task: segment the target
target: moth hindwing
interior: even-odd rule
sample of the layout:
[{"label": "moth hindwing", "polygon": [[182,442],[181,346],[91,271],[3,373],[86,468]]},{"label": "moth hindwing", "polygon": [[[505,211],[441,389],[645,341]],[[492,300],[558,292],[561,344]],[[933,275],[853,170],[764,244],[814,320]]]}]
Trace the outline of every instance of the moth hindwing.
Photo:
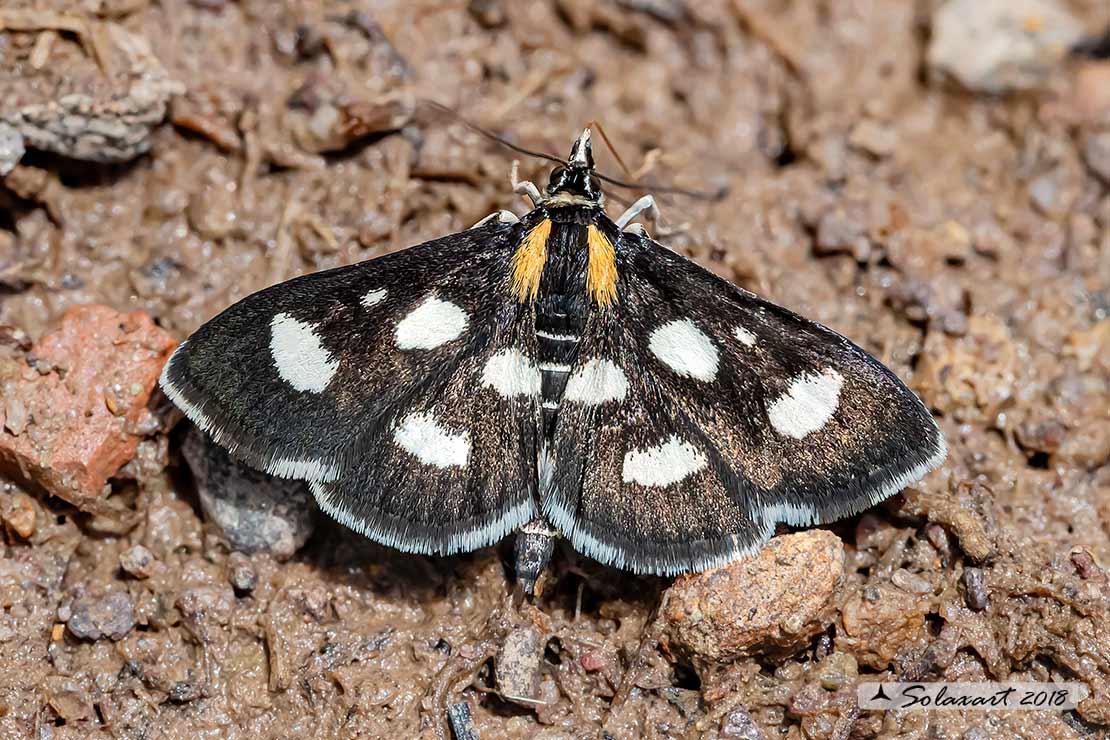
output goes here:
[{"label": "moth hindwing", "polygon": [[531,184],[520,185],[536,206],[521,218],[502,213],[466,231],[360,264],[301,277],[257,292],[210,320],[177,349],[162,374],[162,388],[191,420],[245,461],[275,475],[308,480],[321,508],[351,528],[407,552],[446,553],[483,547],[533,519],[543,519],[582,552],[603,562],[639,572],[669,574],[712,566],[744,555],[767,539],[778,522],[794,525],[821,523],[855,513],[896,492],[942,462],[944,440],[928,411],[895,375],[849,340],[720,279],[627,225],[646,198],[615,222],[604,211],[586,131],[542,194]]}]

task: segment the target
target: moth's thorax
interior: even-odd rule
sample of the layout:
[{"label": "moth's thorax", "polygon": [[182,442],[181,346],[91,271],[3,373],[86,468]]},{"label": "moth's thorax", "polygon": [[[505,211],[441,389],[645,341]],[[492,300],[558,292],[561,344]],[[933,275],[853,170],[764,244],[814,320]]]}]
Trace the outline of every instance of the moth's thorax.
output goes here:
[{"label": "moth's thorax", "polygon": [[616,262],[615,242],[618,237],[616,227],[598,206],[569,205],[550,207],[542,205],[526,220],[523,232],[513,257],[511,282],[514,293],[521,302],[554,296],[585,306],[590,303],[602,309],[617,301],[617,284],[619,277]]}]

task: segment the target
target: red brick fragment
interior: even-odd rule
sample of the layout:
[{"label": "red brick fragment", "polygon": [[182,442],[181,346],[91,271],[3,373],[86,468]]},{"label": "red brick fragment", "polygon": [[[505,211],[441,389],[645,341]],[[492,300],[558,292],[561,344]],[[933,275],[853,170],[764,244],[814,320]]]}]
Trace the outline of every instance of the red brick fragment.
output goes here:
[{"label": "red brick fragment", "polygon": [[149,316],[141,311],[125,314],[101,305],[81,305],[67,310],[58,328],[42,338],[23,359],[0,362],[0,471],[90,511],[101,509],[103,488],[109,477],[134,456],[140,437],[127,431],[136,428],[149,401],[161,369],[175,345],[173,338],[155,325]]}]

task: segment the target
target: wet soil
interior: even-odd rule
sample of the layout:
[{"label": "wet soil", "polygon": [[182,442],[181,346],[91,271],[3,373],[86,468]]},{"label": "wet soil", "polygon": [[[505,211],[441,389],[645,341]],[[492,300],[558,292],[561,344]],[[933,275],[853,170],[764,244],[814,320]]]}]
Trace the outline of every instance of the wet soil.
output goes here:
[{"label": "wet soil", "polygon": [[[925,62],[936,2],[699,2],[622,0],[354,2],[239,0],[97,0],[79,3],[13,1],[0,40],[5,110],[85,90],[93,111],[130,116],[104,140],[113,161],[88,162],[89,141],[54,137],[31,149],[0,186],[0,315],[4,352],[17,353],[56,324],[67,307],[90,302],[147,313],[179,340],[238,297],[295,275],[366,259],[468,226],[495,209],[525,210],[508,185],[513,155],[418,101],[431,98],[527,147],[562,155],[585,123],[599,120],[631,174],[604,148],[595,153],[606,173],[702,190],[729,189],[720,202],[664,195],[657,237],[727,278],[847,334],[895,369],[935,411],[950,444],[946,465],[903,495],[830,529],[844,543],[844,569],[821,634],[730,662],[703,662],[671,649],[656,618],[667,580],[624,575],[560,549],[545,593],[532,607],[507,604],[506,547],[445,559],[405,556],[370,543],[318,515],[314,535],[288,561],[237,552],[205,516],[180,450],[185,434],[155,424],[136,460],[111,482],[111,501],[127,518],[88,513],[11,481],[0,490],[0,738],[444,738],[446,704],[466,699],[482,738],[593,738],[1102,737],[1110,726],[1110,317],[1110,62],[1092,53],[1053,64],[1037,88],[991,95],[963,89]],[[910,680],[1082,680],[1094,695],[1071,712],[861,712],[854,702],[857,681]],[[534,703],[499,696],[494,662],[536,660]],[[1106,3],[1081,0],[1061,5],[1092,36],[1110,24]],[[144,38],[172,85],[138,52],[121,72],[104,48]],[[543,182],[547,164],[523,157],[521,175]],[[161,95],[169,99],[165,123],[149,124]],[[639,193],[612,189],[611,211]],[[155,94],[131,85],[138,78],[159,80]],[[164,399],[152,402],[159,419],[174,420]],[[99,34],[108,21],[131,35]]]}]

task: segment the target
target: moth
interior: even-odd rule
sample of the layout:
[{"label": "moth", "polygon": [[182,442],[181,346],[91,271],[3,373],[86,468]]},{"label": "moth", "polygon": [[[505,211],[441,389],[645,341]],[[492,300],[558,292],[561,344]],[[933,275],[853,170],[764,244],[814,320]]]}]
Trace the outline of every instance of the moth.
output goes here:
[{"label": "moth", "polygon": [[530,592],[551,553],[552,533],[599,562],[639,573],[672,574],[706,569],[748,555],[770,537],[778,523],[799,526],[827,523],[871,507],[937,467],[946,455],[942,434],[926,407],[890,370],[848,339],[730,283],[653,240],[634,219],[656,203],[645,195],[614,221],[606,213],[587,128],[552,172],[544,193],[529,181],[515,185],[535,206],[522,217],[501,210],[467,230],[361,263],[307,275],[255,292],[206,323],[176,349],[161,375],[161,388],[188,418],[243,461],[276,476],[308,481],[321,509],[351,529],[401,551],[442,555],[489,546],[517,530],[518,577]]}]

